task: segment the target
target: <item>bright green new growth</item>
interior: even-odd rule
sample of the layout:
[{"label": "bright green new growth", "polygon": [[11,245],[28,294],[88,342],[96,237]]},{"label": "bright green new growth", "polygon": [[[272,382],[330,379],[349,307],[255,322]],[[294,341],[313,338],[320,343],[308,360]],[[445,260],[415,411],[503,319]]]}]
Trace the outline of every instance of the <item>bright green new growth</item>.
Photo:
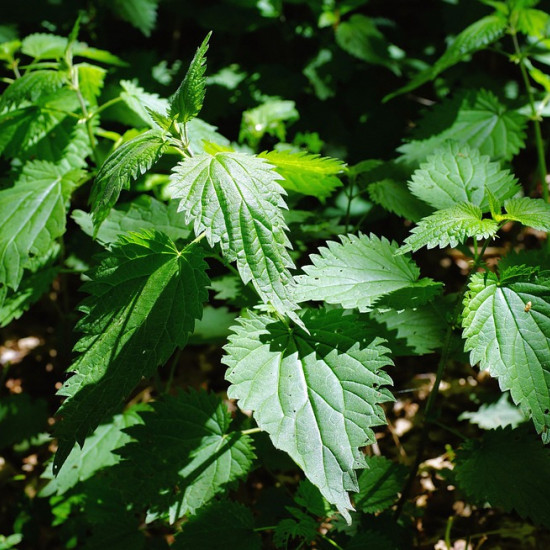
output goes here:
[{"label": "bright green new growth", "polygon": [[223,253],[229,261],[236,261],[242,279],[245,284],[251,281],[263,301],[271,303],[278,311],[298,320],[293,312],[298,308],[292,297],[293,281],[289,271],[293,266],[288,250],[290,243],[285,233],[287,229],[282,212],[286,205],[282,196],[284,192],[279,183],[280,177],[266,160],[240,153],[218,153],[212,156],[205,154],[181,161],[174,170],[169,190],[174,198],[181,198],[179,210],[185,212],[186,223],[193,223],[196,235],[204,233],[211,246],[219,242]]},{"label": "bright green new growth", "polygon": [[49,257],[56,240],[65,233],[66,211],[67,203],[76,181],[81,175],[80,171],[69,172],[51,163],[37,160],[26,164],[14,186],[0,191],[0,218],[2,222],[0,226],[0,282],[16,291],[23,276],[24,269],[33,269],[33,265],[36,261],[40,263]]},{"label": "bright green new growth", "polygon": [[164,134],[159,130],[148,130],[120,146],[106,159],[97,175],[91,196],[94,223],[97,228],[107,216],[111,208],[116,202],[122,189],[128,189],[132,180],[145,173],[158,160],[165,150],[166,142]]},{"label": "bright green new growth", "polygon": [[347,492],[359,490],[355,469],[365,467],[364,457],[359,448],[374,442],[372,427],[386,423],[380,403],[393,400],[385,386],[392,381],[382,368],[392,364],[380,339],[368,340],[360,318],[354,315],[344,316],[341,310],[315,312],[310,310],[302,317],[309,334],[298,328],[291,330],[279,321],[252,313],[240,319],[225,349],[228,353],[222,360],[229,368],[226,377],[231,384],[227,396],[238,400],[243,410],[252,410],[259,427],[269,434],[274,445],[289,454],[328,501],[336,505],[341,514],[350,522],[349,511],[353,509]]},{"label": "bright green new growth", "polygon": [[205,56],[208,49],[208,42],[212,33],[210,31],[198,49],[190,65],[186,75],[180,86],[170,101],[170,117],[185,124],[190,120],[198,115],[203,105],[205,94],[206,79],[204,75],[206,68],[206,60]]},{"label": "bright green new growth", "polygon": [[439,149],[423,164],[415,171],[409,184],[409,188],[413,194],[436,209],[445,209],[462,202],[467,202],[479,206],[483,212],[489,211],[489,192],[501,203],[506,199],[511,198],[519,189],[515,178],[506,170],[501,170],[498,163],[490,161],[489,157],[480,155],[478,151],[466,145],[461,145],[455,142],[450,142]]},{"label": "bright green new growth", "polygon": [[340,305],[346,309],[357,309],[362,312],[371,311],[384,296],[390,298],[392,293],[402,291],[401,307],[414,307],[428,301],[441,291],[441,284],[429,279],[419,279],[420,271],[410,258],[397,256],[398,245],[382,237],[359,235],[340,236],[341,243],[331,241],[327,242],[328,248],[322,247],[319,255],[311,255],[312,264],[303,268],[306,274],[297,276],[296,300],[300,301],[313,300]]},{"label": "bright green new growth", "polygon": [[513,268],[501,275],[500,281],[494,273],[477,273],[472,276],[464,302],[463,325],[466,351],[470,351],[470,360],[473,365],[479,363],[481,368],[488,370],[492,376],[497,378],[502,390],[510,390],[513,401],[519,406],[525,415],[532,418],[536,428],[545,443],[550,442],[550,280],[546,275],[527,274],[511,277],[518,271]]},{"label": "bright green new growth", "polygon": [[411,230],[411,234],[405,240],[405,244],[399,248],[399,254],[415,251],[425,246],[429,248],[450,246],[454,247],[465,242],[470,236],[477,240],[490,238],[496,235],[499,227],[497,222],[492,219],[482,219],[482,211],[478,206],[466,202],[438,211],[423,219]]},{"label": "bright green new growth", "polygon": [[341,180],[336,176],[344,170],[344,163],[340,160],[302,152],[298,153],[283,151],[272,151],[262,153],[257,157],[267,159],[275,168],[276,172],[283,178],[280,185],[286,189],[303,194],[317,197],[322,201],[327,197],[338,187],[342,186]]},{"label": "bright green new growth", "polygon": [[535,199],[524,197],[525,198],[511,199],[505,203],[506,214],[496,216],[496,220],[511,220],[519,222],[524,225],[543,231],[550,231],[550,205],[542,199]]},{"label": "bright green new growth", "polygon": [[180,252],[167,237],[160,233],[127,234],[106,254],[83,288],[91,295],[80,306],[85,315],[76,328],[84,333],[74,349],[80,354],[70,368],[73,373],[58,394],[68,397],[59,411],[65,418],[58,426],[59,449],[55,458],[54,472],[58,471],[74,445],[75,441],[81,444],[103,419],[116,412],[122,406],[123,400],[143,376],[149,376],[170,357],[176,347],[183,347],[202,313],[202,303],[206,300],[208,280],[201,251],[196,245],[189,245]]}]

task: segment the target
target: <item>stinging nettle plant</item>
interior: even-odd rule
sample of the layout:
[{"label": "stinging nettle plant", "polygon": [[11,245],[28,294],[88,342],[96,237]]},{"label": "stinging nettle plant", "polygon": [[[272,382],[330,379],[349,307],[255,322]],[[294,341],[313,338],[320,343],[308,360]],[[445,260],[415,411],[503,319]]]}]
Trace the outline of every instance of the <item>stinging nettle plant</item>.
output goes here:
[{"label": "stinging nettle plant", "polygon": [[[361,522],[360,515],[392,509],[395,522],[402,521],[436,416],[435,407],[439,386],[452,359],[468,353],[470,363],[488,371],[511,397],[521,420],[530,419],[543,444],[550,442],[550,265],[544,251],[507,254],[492,268],[486,262],[486,249],[511,223],[550,232],[550,212],[539,108],[530,79],[550,93],[549,79],[536,65],[536,48],[550,39],[550,16],[528,1],[486,2],[494,11],[459,34],[440,59],[392,96],[414,90],[481,49],[502,44],[510,36],[515,51],[507,56],[518,65],[528,96],[528,112],[509,109],[489,90],[459,90],[420,121],[418,137],[401,146],[395,162],[366,161],[350,167],[338,159],[284,148],[261,152],[230,142],[199,117],[205,97],[209,33],[197,51],[180,86],[168,101],[146,92],[130,81],[122,81],[120,94],[102,104],[98,102],[107,72],[103,65],[123,63],[116,56],[78,41],[78,22],[69,38],[40,34],[0,45],[0,55],[15,75],[0,97],[0,152],[12,161],[13,185],[0,189],[0,319],[3,325],[18,317],[59,278],[65,279],[69,259],[63,239],[72,200],[93,180],[90,196],[91,213],[73,209],[72,221],[104,247],[85,276],[74,358],[59,394],[64,398],[54,430],[58,448],[40,496],[50,498],[54,509],[80,482],[86,486],[87,502],[72,502],[99,524],[114,510],[118,511],[116,533],[144,547],[135,514],[146,513],[146,521],[177,525],[174,548],[213,547],[207,531],[214,522],[234,548],[260,548],[259,530],[249,509],[222,496],[253,471],[262,431],[302,469],[306,480],[299,485],[289,517],[274,527],[274,544],[283,549],[294,539],[326,541],[316,518]],[[521,449],[528,449],[542,480],[550,479],[550,455],[524,426],[489,431],[482,441],[467,440],[455,455],[454,481],[472,503],[497,506],[549,527],[550,502],[531,472],[521,473],[531,492],[526,499],[507,492],[508,473],[525,469]],[[224,346],[228,398],[249,415],[232,416],[224,400],[207,391],[173,391],[171,377],[155,402],[125,405],[142,378],[150,378],[192,340],[212,294],[242,306]],[[363,451],[376,442],[374,429],[386,423],[384,405],[395,400],[391,379],[395,357],[424,355],[436,351],[440,354],[434,384],[428,397],[416,459],[409,468]],[[343,184],[348,212],[331,228],[332,236],[307,259],[293,248],[292,215],[285,198],[305,195],[327,201]],[[411,254],[426,249],[456,247],[470,259],[469,273],[460,292],[446,291],[444,283],[423,276]],[[389,212],[415,222],[402,244],[361,231],[363,219],[353,219],[351,204],[361,193]],[[532,122],[543,198],[532,198],[512,173],[509,163],[525,145],[527,123]],[[146,193],[122,205],[118,199],[159,164],[171,167],[170,179],[162,176],[156,199]],[[124,135],[102,129],[102,114],[122,103],[144,122]],[[359,532],[345,543],[375,544],[376,533]],[[451,125],[437,129],[437,118],[451,111]],[[32,59],[21,73],[21,55]],[[54,127],[58,137],[52,146],[49,136]]]}]

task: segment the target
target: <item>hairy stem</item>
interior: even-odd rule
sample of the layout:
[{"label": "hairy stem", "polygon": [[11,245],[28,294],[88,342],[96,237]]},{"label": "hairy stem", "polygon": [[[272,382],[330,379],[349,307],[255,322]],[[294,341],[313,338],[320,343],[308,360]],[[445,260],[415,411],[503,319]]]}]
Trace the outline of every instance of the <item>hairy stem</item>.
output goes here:
[{"label": "hairy stem", "polygon": [[535,100],[532,91],[526,67],[525,68],[524,57],[519,45],[515,29],[512,29],[512,36],[517,62],[519,66],[526,91],[531,111],[531,117],[533,121],[539,169],[539,176],[541,181],[542,195],[545,202],[549,202],[549,194],[548,185],[546,181],[547,175],[547,167],[539,116],[536,109]]},{"label": "hairy stem", "polygon": [[[436,373],[436,377],[434,383],[427,400],[423,415],[423,422],[416,457],[396,508],[395,515],[396,520],[400,517],[404,506],[410,496],[411,490],[419,468],[424,458],[425,448],[428,441],[430,426],[435,423],[433,417],[433,411],[439,389],[445,370],[450,358],[451,349],[452,333],[459,321],[462,308],[462,302],[467,282],[465,282],[462,289],[452,314],[451,321],[448,325]],[[482,261],[487,247],[490,241],[486,240],[478,254],[476,254],[471,270],[472,273],[478,269]]]}]

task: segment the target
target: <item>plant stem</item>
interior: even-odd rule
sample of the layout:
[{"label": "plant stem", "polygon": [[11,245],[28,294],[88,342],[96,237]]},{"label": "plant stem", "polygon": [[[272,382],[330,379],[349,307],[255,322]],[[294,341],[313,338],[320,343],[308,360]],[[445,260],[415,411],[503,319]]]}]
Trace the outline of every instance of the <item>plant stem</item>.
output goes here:
[{"label": "plant stem", "polygon": [[320,537],[328,543],[333,546],[338,550],[343,550],[341,546],[339,545],[334,541],[325,535],[324,534],[320,534]]},{"label": "plant stem", "polygon": [[546,180],[547,176],[547,168],[544,149],[544,144],[540,124],[539,116],[536,109],[534,97],[532,92],[528,74],[524,61],[524,56],[520,48],[517,37],[517,32],[512,28],[512,36],[515,52],[518,62],[527,94],[531,111],[531,117],[533,121],[535,134],[536,145],[539,167],[539,173],[541,181],[542,195],[545,202],[549,202],[549,194],[548,185]]},{"label": "plant stem", "polygon": [[[462,300],[467,282],[465,282],[463,288],[459,294],[459,298],[452,313],[451,321],[447,328],[434,383],[427,400],[426,406],[423,415],[423,425],[416,457],[400,498],[394,516],[396,520],[400,517],[405,503],[408,499],[420,465],[423,460],[426,445],[428,441],[429,430],[431,424],[435,423],[432,417],[434,405],[437,397],[444,372],[450,357],[452,333],[458,321],[462,307]],[[490,240],[486,240],[474,260],[471,270],[472,273],[476,271],[483,260],[483,257]]]},{"label": "plant stem", "polygon": [[82,95],[79,85],[78,74],[78,70],[73,66],[71,69],[71,75],[72,89],[76,92],[77,96],[85,122],[86,128],[92,151],[92,155],[96,166],[100,166],[101,162],[97,149],[90,116],[83,96]]},{"label": "plant stem", "polygon": [[182,352],[181,348],[176,351],[176,352],[171,363],[169,373],[168,379],[165,385],[163,394],[168,394],[171,388],[173,381],[176,367],[179,362]]},{"label": "plant stem", "polygon": [[92,118],[96,116],[106,109],[117,103],[124,100],[119,96],[117,97],[107,101],[96,109],[90,114],[90,118]]},{"label": "plant stem", "polygon": [[259,433],[262,431],[261,428],[257,427],[255,428],[253,428],[241,431],[241,435],[249,435],[257,433]]}]

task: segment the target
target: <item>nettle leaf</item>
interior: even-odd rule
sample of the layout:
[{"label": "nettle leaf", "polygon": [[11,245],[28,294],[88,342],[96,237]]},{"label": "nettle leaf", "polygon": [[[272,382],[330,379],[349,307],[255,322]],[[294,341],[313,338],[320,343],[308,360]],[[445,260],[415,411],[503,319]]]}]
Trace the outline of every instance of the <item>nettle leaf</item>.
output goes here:
[{"label": "nettle leaf", "polygon": [[39,70],[27,73],[14,81],[5,89],[0,98],[0,110],[11,107],[16,107],[27,101],[36,102],[40,97],[51,94],[63,86],[66,76],[63,72],[51,70]]},{"label": "nettle leaf", "polygon": [[0,396],[0,450],[7,450],[15,444],[25,441],[47,430],[48,422],[48,405],[46,401],[42,399],[32,399],[28,393],[23,393],[19,394],[11,394]]},{"label": "nettle leaf", "polygon": [[48,267],[29,274],[23,278],[16,291],[9,291],[3,301],[0,294],[0,327],[7,326],[12,320],[17,319],[43,295],[50,287],[58,272],[58,269],[54,267]]},{"label": "nettle leaf", "polygon": [[320,248],[320,255],[310,255],[313,265],[303,267],[305,274],[296,277],[297,286],[295,295],[298,301],[321,300],[331,304],[338,304],[347,309],[357,308],[362,312],[370,311],[376,306],[381,298],[404,289],[407,295],[403,297],[402,307],[412,307],[426,302],[441,291],[441,284],[429,279],[419,279],[420,271],[411,259],[396,255],[399,245],[384,238],[363,235],[357,236],[349,235],[340,237],[341,243],[329,241],[326,247]]},{"label": "nettle leaf", "polygon": [[81,63],[76,65],[78,73],[79,86],[83,97],[92,105],[97,105],[97,99],[100,95],[103,87],[104,81],[107,71],[101,67],[100,67],[86,63]]},{"label": "nettle leaf", "polygon": [[276,137],[280,141],[286,140],[286,124],[296,120],[299,116],[295,102],[291,100],[281,100],[272,98],[267,100],[262,104],[243,113],[239,138],[240,142],[246,141],[251,147],[256,147],[260,141],[262,137],[266,134]]},{"label": "nettle leaf", "polygon": [[21,49],[22,53],[36,59],[54,59],[62,57],[67,45],[67,38],[52,34],[46,33],[34,33],[27,36],[22,40]]},{"label": "nettle leaf", "polygon": [[159,0],[115,0],[108,6],[123,19],[141,31],[145,36],[149,37],[156,24],[157,14],[157,9]]},{"label": "nettle leaf", "polygon": [[170,105],[166,99],[160,98],[158,94],[148,92],[138,85],[137,80],[132,81],[126,80],[120,80],[120,85],[123,91],[120,93],[120,97],[131,111],[141,119],[142,123],[153,128],[157,128],[152,116],[152,112],[158,113],[164,117]]},{"label": "nettle leaf", "polygon": [[550,496],[547,489],[550,483],[550,450],[542,445],[524,426],[515,429],[509,428],[486,431],[480,441],[469,440],[457,451],[454,472],[457,486],[474,502],[481,505],[488,503],[492,506],[503,508],[507,512],[514,510],[523,518],[528,518],[538,524],[550,527]]},{"label": "nettle leaf", "polygon": [[380,403],[393,400],[389,390],[380,387],[392,381],[382,369],[391,363],[381,339],[367,340],[364,326],[357,315],[344,316],[341,310],[309,311],[304,314],[303,321],[310,334],[299,328],[291,330],[286,325],[267,316],[249,313],[247,318],[240,318],[225,348],[227,355],[222,360],[229,368],[226,377],[231,384],[227,396],[238,400],[241,410],[251,410],[260,428],[268,433],[275,447],[288,453],[329,502],[335,504],[342,515],[350,522],[349,510],[353,510],[347,491],[358,491],[358,485],[355,470],[366,465],[360,448],[375,441],[372,427],[386,423]]},{"label": "nettle leaf", "polygon": [[[393,309],[372,312],[370,316],[379,323],[383,324],[391,331],[396,331],[396,337],[398,341],[403,340],[406,348],[401,355],[422,355],[431,353],[443,345],[447,322],[445,316],[448,311],[447,303],[438,300],[413,309]],[[394,355],[400,355],[399,350],[389,343]]]},{"label": "nettle leaf", "polygon": [[282,519],[276,526],[273,537],[273,542],[276,548],[286,549],[293,540],[298,539],[302,541],[302,547],[304,543],[310,544],[318,535],[319,525],[318,521],[302,510],[295,507],[286,507],[286,510],[294,517]]},{"label": "nettle leaf", "polygon": [[170,116],[180,122],[185,123],[197,116],[202,108],[205,96],[206,79],[204,75],[206,68],[206,53],[208,49],[208,42],[212,33],[210,32],[197,50],[183,81],[170,101]]},{"label": "nettle leaf", "polygon": [[194,154],[200,154],[205,152],[205,147],[207,143],[213,143],[227,148],[230,144],[229,140],[218,132],[216,127],[207,123],[201,119],[197,118],[194,118],[187,123],[187,134]]},{"label": "nettle leaf", "polygon": [[525,197],[511,200],[505,203],[506,214],[496,216],[496,220],[512,220],[541,231],[550,231],[550,205],[542,199],[535,199]]},{"label": "nettle leaf", "polygon": [[33,161],[24,165],[21,175],[14,186],[0,191],[0,218],[3,222],[0,226],[0,282],[17,291],[25,268],[30,268],[32,262],[48,256],[56,240],[64,234],[66,225],[66,205],[80,172],[67,173],[58,166],[44,161]]},{"label": "nettle leaf", "polygon": [[489,192],[501,203],[518,192],[519,188],[517,181],[508,170],[501,170],[499,163],[491,162],[489,157],[480,155],[479,151],[455,142],[449,142],[439,149],[423,164],[415,171],[409,184],[409,188],[413,194],[433,207],[439,209],[449,208],[461,202],[468,202],[480,207],[483,212],[489,212]]},{"label": "nettle leaf", "polygon": [[481,210],[478,206],[465,202],[456,204],[452,207],[440,210],[422,220],[411,230],[411,234],[405,240],[405,244],[399,249],[398,254],[416,251],[425,246],[429,249],[436,247],[443,248],[447,246],[455,247],[459,244],[466,242],[471,236],[477,240],[490,238],[496,235],[499,227],[497,222],[492,219],[483,219]]},{"label": "nettle leaf", "polygon": [[[144,230],[156,230],[162,232],[172,240],[187,239],[192,232],[192,228],[185,224],[182,216],[177,212],[178,206],[178,201],[172,201],[167,205],[147,195],[141,194],[133,201],[115,206],[109,213],[97,231],[96,239],[106,245],[112,245],[122,234],[130,232],[138,232]],[[73,210],[71,217],[89,237],[94,235],[94,229],[91,215],[81,210]]]},{"label": "nettle leaf", "polygon": [[280,177],[266,160],[240,153],[218,153],[212,156],[205,154],[181,161],[174,170],[169,190],[173,198],[182,198],[179,210],[185,212],[186,223],[193,223],[197,236],[204,232],[211,246],[219,242],[223,253],[229,261],[236,261],[241,277],[245,284],[251,280],[262,301],[271,303],[277,310],[298,320],[294,312],[298,307],[291,297],[294,283],[288,269],[294,266],[288,251],[290,244],[285,233],[286,227],[282,211],[286,206],[282,196],[284,192],[278,182]]},{"label": "nettle leaf", "polygon": [[447,141],[452,140],[479,150],[482,155],[488,155],[491,159],[508,161],[512,159],[525,144],[527,117],[515,111],[508,110],[491,91],[481,90],[458,95],[452,99],[448,99],[431,109],[418,124],[417,134],[422,139],[416,139],[399,147],[398,151],[403,154],[398,161],[416,165],[424,160]]},{"label": "nettle leaf", "polygon": [[412,194],[405,184],[391,179],[386,179],[369,184],[368,189],[369,195],[372,201],[381,206],[386,210],[406,219],[416,222],[431,213],[431,208]]},{"label": "nettle leaf", "polygon": [[393,505],[397,498],[398,494],[403,487],[407,476],[408,470],[406,466],[394,462],[382,456],[365,456],[367,467],[359,477],[359,493],[354,499],[356,508],[366,513],[374,513],[383,511]]},{"label": "nettle leaf", "polygon": [[254,531],[255,526],[252,511],[240,503],[228,500],[214,503],[203,510],[196,516],[192,517],[182,525],[182,531],[175,539],[174,543],[170,548],[174,550],[187,550],[191,548],[199,548],[203,550],[219,550],[221,543],[224,547],[242,550],[261,550],[261,539],[259,534]]},{"label": "nettle leaf", "polygon": [[202,304],[207,298],[208,281],[201,249],[192,244],[179,251],[168,237],[160,233],[124,235],[102,258],[101,263],[91,274],[91,281],[82,286],[90,295],[80,306],[85,315],[76,328],[84,333],[74,349],[81,354],[70,367],[73,376],[66,381],[59,394],[68,398],[58,412],[64,417],[57,430],[59,446],[54,465],[54,472],[58,471],[74,445],[75,441],[81,444],[102,420],[119,409],[124,399],[144,376],[149,376],[170,357],[176,347],[183,347],[194,328],[195,320],[202,316]]},{"label": "nettle leaf", "polygon": [[158,130],[148,130],[123,144],[108,157],[100,168],[95,181],[91,197],[94,224],[98,226],[107,216],[110,209],[116,202],[122,189],[129,189],[130,182],[151,168],[164,152],[167,145],[164,134]]},{"label": "nettle leaf", "polygon": [[481,429],[488,430],[492,430],[510,425],[514,428],[527,420],[520,410],[509,401],[507,392],[502,394],[498,401],[490,404],[485,403],[481,405],[477,411],[465,411],[457,418],[460,420],[468,420],[470,423],[478,425]]},{"label": "nettle leaf", "polygon": [[[147,503],[149,520],[159,516],[168,516],[171,524],[184,515],[193,515],[217,495],[234,486],[236,481],[246,476],[255,457],[250,437],[230,429],[231,415],[226,406],[214,394],[192,391],[171,396],[166,395],[152,404],[153,410],[141,414],[143,423],[125,431],[132,436],[132,440],[117,452],[126,460],[120,465],[129,482],[127,490],[139,501]],[[178,491],[171,490],[177,485]]]},{"label": "nettle leaf", "polygon": [[508,26],[507,18],[498,13],[484,17],[471,25],[459,34],[441,57],[429,68],[421,72],[417,75],[406,85],[385,97],[385,101],[402,94],[413,90],[425,83],[429,81],[433,81],[441,72],[465,59],[469,55],[495,42],[504,35]]},{"label": "nettle leaf", "polygon": [[389,51],[390,45],[382,34],[378,29],[373,19],[360,14],[354,14],[347,20],[339,23],[335,31],[335,35],[336,43],[344,50],[353,56],[369,63],[382,65],[387,67],[397,74],[401,74],[395,62],[391,57]]},{"label": "nettle leaf", "polygon": [[86,438],[82,447],[77,444],[73,447],[64,464],[54,477],[53,470],[53,462],[50,462],[41,478],[50,480],[40,493],[41,498],[53,495],[62,495],[74,487],[80,482],[90,479],[96,472],[119,463],[121,459],[113,451],[130,441],[131,437],[122,430],[143,421],[138,413],[145,408],[142,404],[130,408],[119,415],[115,415],[109,423],[98,426],[93,433]]},{"label": "nettle leaf", "polygon": [[492,376],[497,378],[502,390],[510,390],[512,398],[526,416],[531,417],[544,442],[550,442],[550,348],[550,281],[548,277],[534,274],[515,277],[507,276],[518,272],[512,269],[502,274],[500,282],[494,273],[474,274],[469,284],[469,290],[464,301],[463,325],[466,351],[470,351],[470,360],[473,366],[479,362],[481,369],[487,369]]},{"label": "nettle leaf", "polygon": [[295,191],[302,194],[314,196],[322,200],[329,196],[336,188],[342,186],[342,181],[336,176],[343,171],[345,164],[340,160],[302,152],[295,153],[288,151],[272,151],[261,153],[258,157],[267,159],[274,166],[276,171],[283,179],[280,183],[285,189]]}]

